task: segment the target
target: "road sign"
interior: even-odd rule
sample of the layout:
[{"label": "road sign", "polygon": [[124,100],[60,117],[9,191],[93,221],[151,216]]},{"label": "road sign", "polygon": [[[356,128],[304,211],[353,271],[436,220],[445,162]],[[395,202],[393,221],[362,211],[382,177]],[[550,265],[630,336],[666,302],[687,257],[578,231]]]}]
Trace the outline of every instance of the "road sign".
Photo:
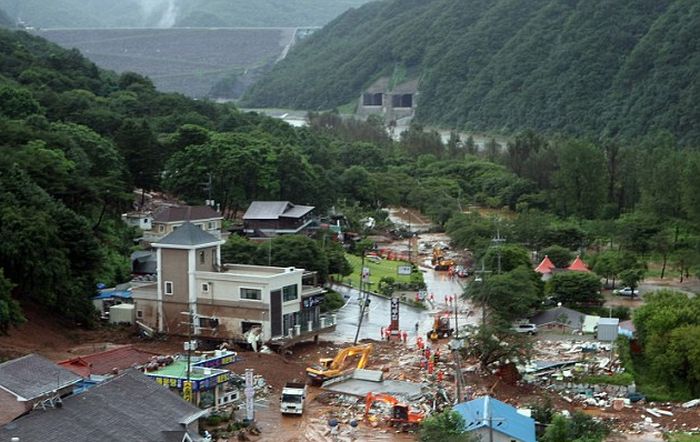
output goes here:
[{"label": "road sign", "polygon": [[408,265],[401,265],[397,266],[397,274],[400,275],[411,275],[412,271],[412,267]]},{"label": "road sign", "polygon": [[192,382],[190,381],[184,381],[183,384],[183,399],[188,402],[192,402],[193,397],[192,390]]},{"label": "road sign", "polygon": [[391,310],[390,308],[391,315],[391,324],[390,326],[392,330],[399,330],[399,298],[395,297],[391,297]]},{"label": "road sign", "polygon": [[246,417],[249,421],[253,421],[255,416],[254,403],[254,388],[253,384],[254,380],[253,375],[253,369],[245,369],[245,387],[244,391],[246,398]]},{"label": "road sign", "polygon": [[362,270],[362,281],[366,283],[370,281],[370,270],[368,267],[364,267]]}]

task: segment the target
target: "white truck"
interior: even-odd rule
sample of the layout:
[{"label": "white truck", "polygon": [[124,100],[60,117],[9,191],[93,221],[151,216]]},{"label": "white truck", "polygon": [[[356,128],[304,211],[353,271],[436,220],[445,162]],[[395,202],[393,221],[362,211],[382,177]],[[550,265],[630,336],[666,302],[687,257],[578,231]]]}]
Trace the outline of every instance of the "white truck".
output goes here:
[{"label": "white truck", "polygon": [[280,410],[282,414],[295,414],[302,415],[307,392],[307,388],[305,384],[301,383],[287,382],[283,388],[280,400]]}]

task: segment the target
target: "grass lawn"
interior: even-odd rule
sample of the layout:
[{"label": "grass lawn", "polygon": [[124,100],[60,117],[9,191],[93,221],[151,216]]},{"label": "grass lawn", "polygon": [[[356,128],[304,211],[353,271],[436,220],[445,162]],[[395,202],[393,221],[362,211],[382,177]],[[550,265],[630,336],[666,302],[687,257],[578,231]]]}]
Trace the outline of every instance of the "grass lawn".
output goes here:
[{"label": "grass lawn", "polygon": [[667,435],[669,442],[700,442],[700,434],[678,433],[671,433]]},{"label": "grass lawn", "polygon": [[[401,265],[411,265],[407,262],[401,261],[390,261],[382,259],[378,263],[365,258],[365,267],[370,268],[370,290],[376,290],[379,280],[383,277],[392,277],[397,282],[402,282],[406,283],[410,282],[410,275],[398,275],[397,271],[397,267]],[[349,276],[343,278],[344,283],[351,282],[353,287],[359,287],[361,271],[361,257],[354,255],[346,254],[346,257],[353,267],[353,273]]]}]

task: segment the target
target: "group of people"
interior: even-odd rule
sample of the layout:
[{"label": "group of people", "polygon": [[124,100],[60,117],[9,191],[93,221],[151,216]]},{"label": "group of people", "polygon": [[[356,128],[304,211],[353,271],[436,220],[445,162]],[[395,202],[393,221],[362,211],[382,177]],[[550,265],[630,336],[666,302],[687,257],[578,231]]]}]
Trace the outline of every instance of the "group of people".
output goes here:
[{"label": "group of people", "polygon": [[[440,361],[441,353],[439,348],[436,348],[435,351],[432,351],[430,346],[424,341],[422,337],[418,336],[416,340],[417,349],[421,354],[421,360],[420,364],[422,369],[427,370],[429,374],[432,374],[435,370],[436,363]],[[438,381],[442,381],[443,374],[441,370],[437,372]]]}]

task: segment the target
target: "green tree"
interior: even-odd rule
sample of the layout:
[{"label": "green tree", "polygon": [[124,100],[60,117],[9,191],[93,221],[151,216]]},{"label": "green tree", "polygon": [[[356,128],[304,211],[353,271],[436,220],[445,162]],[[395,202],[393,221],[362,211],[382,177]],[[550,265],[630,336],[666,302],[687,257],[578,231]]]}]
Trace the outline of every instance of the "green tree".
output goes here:
[{"label": "green tree", "polygon": [[498,272],[500,267],[500,272],[509,272],[521,266],[527,267],[531,267],[531,261],[528,252],[522,246],[511,244],[503,244],[505,245],[496,246],[489,248],[484,256],[484,261],[486,268],[494,272]]},{"label": "green tree", "polygon": [[602,302],[602,297],[600,293],[600,282],[599,277],[593,273],[571,271],[554,274],[550,280],[546,282],[546,293],[553,297],[557,301],[569,306],[597,303]]},{"label": "green tree", "polygon": [[560,214],[566,216],[574,215],[585,218],[594,218],[598,215],[605,200],[605,184],[607,180],[605,173],[605,161],[602,151],[592,144],[580,141],[568,141],[561,145],[558,152],[559,169],[554,176],[554,204]]},{"label": "green tree", "polygon": [[542,250],[540,254],[548,256],[557,268],[566,268],[573,261],[574,257],[574,253],[570,250],[565,247],[563,247],[556,245],[552,245]]},{"label": "green tree", "polygon": [[346,257],[344,248],[338,243],[333,242],[330,246],[326,246],[325,251],[328,261],[328,270],[329,274],[336,274],[341,276],[348,276],[354,271],[351,264]]},{"label": "green tree", "polygon": [[259,246],[246,238],[238,235],[230,235],[225,244],[222,245],[221,250],[221,255],[222,263],[251,264],[255,262],[256,257]]},{"label": "green tree", "polygon": [[426,418],[421,424],[419,439],[422,442],[475,442],[475,439],[470,435],[465,433],[466,425],[462,417],[455,411],[449,409],[440,413],[434,414]]},{"label": "green tree", "polygon": [[530,352],[530,345],[526,337],[522,334],[514,332],[510,329],[509,325],[501,324],[490,324],[488,323],[479,327],[473,327],[466,335],[464,346],[462,351],[465,357],[478,359],[482,370],[487,370],[494,364],[500,365],[512,362],[521,363],[525,363]]},{"label": "green tree", "polygon": [[316,241],[303,235],[286,235],[273,238],[270,244],[266,243],[260,244],[257,252],[256,263],[266,265],[268,264],[268,256],[270,259],[270,264],[274,266],[287,267],[291,266],[305,269],[305,270],[318,272],[319,277],[322,282],[326,280],[328,273],[328,259]]},{"label": "green tree", "polygon": [[9,85],[0,85],[0,114],[8,118],[21,118],[30,115],[40,113],[40,105],[35,99],[31,92],[23,88],[14,87]]},{"label": "green tree", "polygon": [[644,279],[645,269],[641,269],[627,269],[620,272],[620,279],[622,284],[631,288],[632,288],[633,292],[638,288],[639,282]]},{"label": "green tree", "polygon": [[467,286],[465,293],[467,298],[487,307],[488,311],[493,312],[496,316],[495,320],[502,321],[508,324],[514,320],[524,318],[533,313],[535,308],[542,302],[542,289],[540,277],[528,266],[521,266],[509,272],[486,277],[482,283],[473,283]]},{"label": "green tree", "polygon": [[608,286],[610,280],[612,280],[612,288],[615,288],[615,282],[622,270],[621,265],[620,253],[613,250],[607,250],[600,253],[594,257],[594,263],[592,269],[596,274],[603,276],[606,280],[605,285]]},{"label": "green tree", "polygon": [[611,430],[604,424],[596,421],[591,417],[584,413],[580,412],[576,412],[569,418],[557,414],[552,420],[551,424],[548,426],[542,439],[543,442],[602,442]]},{"label": "green tree", "polygon": [[15,326],[19,325],[25,321],[20,305],[16,300],[12,298],[12,291],[14,284],[4,276],[4,272],[2,268],[0,268],[0,334],[6,334],[10,326]]}]

